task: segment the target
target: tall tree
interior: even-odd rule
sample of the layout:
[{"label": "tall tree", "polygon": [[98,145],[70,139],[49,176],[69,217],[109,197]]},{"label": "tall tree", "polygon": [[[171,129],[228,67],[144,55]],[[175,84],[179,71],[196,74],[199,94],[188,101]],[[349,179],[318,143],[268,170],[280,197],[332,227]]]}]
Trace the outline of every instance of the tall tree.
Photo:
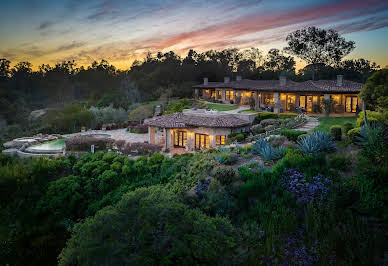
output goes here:
[{"label": "tall tree", "polygon": [[368,108],[383,110],[388,110],[388,68],[376,72],[371,76],[369,78],[365,85],[360,92],[360,96],[367,105]]},{"label": "tall tree", "polygon": [[0,58],[0,81],[4,79],[8,78],[11,73],[10,68],[10,61],[6,59],[2,58]]},{"label": "tall tree", "polygon": [[289,34],[286,39],[289,45],[283,49],[290,54],[298,57],[312,65],[321,64],[336,66],[341,62],[342,58],[349,54],[355,47],[355,43],[352,41],[347,41],[336,31],[332,29],[327,30],[314,27],[310,27],[295,31]]},{"label": "tall tree", "polygon": [[270,49],[267,56],[266,60],[264,64],[266,69],[271,71],[278,72],[295,72],[295,60],[290,56],[286,56],[278,49]]}]

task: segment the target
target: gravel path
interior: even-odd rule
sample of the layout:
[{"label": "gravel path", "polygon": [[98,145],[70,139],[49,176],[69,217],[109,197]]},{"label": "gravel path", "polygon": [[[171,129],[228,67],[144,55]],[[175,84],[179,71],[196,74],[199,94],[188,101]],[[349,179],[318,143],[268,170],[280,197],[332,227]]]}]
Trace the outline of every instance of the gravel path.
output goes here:
[{"label": "gravel path", "polygon": [[71,134],[63,135],[63,137],[67,138],[81,135],[100,134],[109,134],[112,139],[117,140],[124,140],[127,142],[132,142],[130,143],[137,142],[141,142],[148,141],[148,133],[142,134],[137,134],[128,132],[125,128],[124,129],[108,130],[92,130],[84,132],[75,133]]}]

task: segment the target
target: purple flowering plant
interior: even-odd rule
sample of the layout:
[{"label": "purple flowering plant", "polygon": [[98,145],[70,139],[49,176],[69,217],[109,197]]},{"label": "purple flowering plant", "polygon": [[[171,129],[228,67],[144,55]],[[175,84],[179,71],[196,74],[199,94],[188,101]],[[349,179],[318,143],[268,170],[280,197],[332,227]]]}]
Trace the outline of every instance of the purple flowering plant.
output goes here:
[{"label": "purple flowering plant", "polygon": [[332,184],[332,181],[321,174],[314,176],[311,180],[307,180],[303,174],[297,169],[288,168],[285,172],[282,179],[282,183],[287,191],[291,193],[295,196],[297,200],[305,204],[315,201],[319,201],[326,198]]}]

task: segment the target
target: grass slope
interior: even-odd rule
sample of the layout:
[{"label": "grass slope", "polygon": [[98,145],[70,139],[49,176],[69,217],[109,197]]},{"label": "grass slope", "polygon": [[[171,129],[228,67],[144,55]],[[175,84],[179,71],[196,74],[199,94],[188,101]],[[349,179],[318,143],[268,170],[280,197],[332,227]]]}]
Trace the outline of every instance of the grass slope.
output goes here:
[{"label": "grass slope", "polygon": [[210,109],[220,111],[225,111],[234,110],[238,108],[238,106],[234,106],[221,104],[209,104],[206,106]]},{"label": "grass slope", "polygon": [[320,123],[314,130],[316,131],[318,130],[327,132],[331,132],[330,131],[331,126],[336,125],[344,126],[342,125],[346,122],[351,122],[355,127],[357,117],[355,116],[351,117],[318,117],[318,119]]}]

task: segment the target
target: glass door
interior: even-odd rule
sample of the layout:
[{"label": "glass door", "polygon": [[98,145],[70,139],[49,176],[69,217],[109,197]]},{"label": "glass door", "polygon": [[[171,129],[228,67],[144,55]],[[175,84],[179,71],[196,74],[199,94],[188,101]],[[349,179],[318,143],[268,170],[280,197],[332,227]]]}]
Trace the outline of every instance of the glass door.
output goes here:
[{"label": "glass door", "polygon": [[195,137],[195,147],[198,151],[199,150],[203,148],[209,148],[210,146],[210,139],[209,135],[201,134],[197,134],[196,132]]},{"label": "glass door", "polygon": [[307,112],[312,112],[313,100],[313,96],[306,96],[307,99],[306,104],[306,108]]},{"label": "glass door", "polygon": [[358,103],[358,100],[357,96],[346,96],[345,103],[345,112],[354,113],[356,112]]}]

